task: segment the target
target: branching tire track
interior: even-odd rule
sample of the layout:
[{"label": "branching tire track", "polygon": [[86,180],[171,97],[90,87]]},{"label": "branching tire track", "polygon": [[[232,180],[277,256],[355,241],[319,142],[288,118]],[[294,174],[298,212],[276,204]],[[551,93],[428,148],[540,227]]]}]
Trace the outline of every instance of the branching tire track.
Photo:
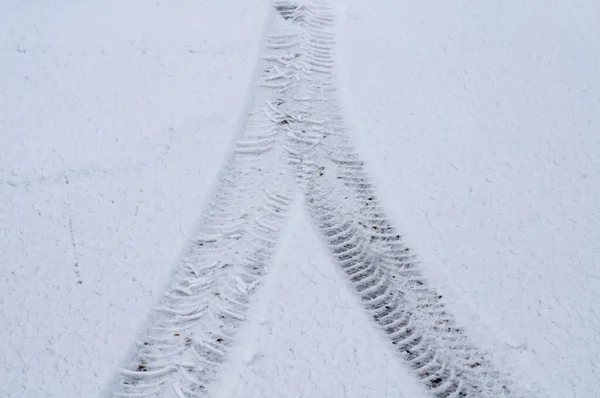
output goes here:
[{"label": "branching tire track", "polygon": [[334,77],[335,15],[325,2],[306,5],[275,1],[272,28],[266,38],[261,71],[249,117],[237,141],[201,229],[173,274],[170,287],[149,320],[146,329],[114,382],[112,396],[147,397],[210,397],[210,385],[217,378],[251,302],[251,295],[267,270],[296,190],[300,187],[309,211],[329,250],[366,310],[409,366],[435,397],[481,397],[518,396],[505,375],[495,370],[487,355],[471,344],[466,333],[455,321],[434,288],[427,283],[416,258],[407,248],[377,199],[375,188],[351,141],[336,99],[338,94]]}]

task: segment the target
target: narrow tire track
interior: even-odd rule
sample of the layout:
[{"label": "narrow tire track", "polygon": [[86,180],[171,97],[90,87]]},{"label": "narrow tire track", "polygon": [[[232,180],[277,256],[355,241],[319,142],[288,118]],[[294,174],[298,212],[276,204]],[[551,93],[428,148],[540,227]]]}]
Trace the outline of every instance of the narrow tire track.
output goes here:
[{"label": "narrow tire track", "polygon": [[275,33],[266,38],[261,71],[248,117],[219,179],[217,189],[199,231],[189,244],[186,253],[174,269],[169,287],[150,316],[144,331],[128,355],[111,385],[110,395],[116,397],[152,397],[173,396],[178,398],[210,396],[210,384],[215,381],[242,324],[251,301],[251,296],[267,272],[294,196],[295,190],[284,146],[286,117],[276,112],[275,104],[282,103],[286,89],[293,81],[294,76],[280,71],[281,65],[287,62],[287,49],[294,40],[294,34],[274,27]]}]

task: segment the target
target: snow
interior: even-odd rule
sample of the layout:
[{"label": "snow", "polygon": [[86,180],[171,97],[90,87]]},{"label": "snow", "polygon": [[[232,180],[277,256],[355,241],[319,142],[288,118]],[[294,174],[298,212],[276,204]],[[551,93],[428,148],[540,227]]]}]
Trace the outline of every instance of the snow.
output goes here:
[{"label": "snow", "polygon": [[[0,4],[0,251],[2,255],[0,285],[0,397],[80,397],[97,395],[131,346],[193,228],[235,133],[252,80],[266,8],[259,2],[239,2],[231,7],[187,1],[146,3],[141,1],[13,2]],[[223,24],[237,29],[222,30]]]},{"label": "snow", "polygon": [[[256,89],[255,74],[272,5],[266,1],[211,3],[190,1],[7,1],[0,3],[0,253],[0,397],[94,397],[104,389],[136,340],[211,199],[221,170]],[[338,2],[337,74],[346,121],[389,217],[421,261],[425,273],[474,342],[491,353],[495,363],[544,397],[599,397],[600,303],[600,152],[599,5],[591,0],[510,2],[348,1]],[[425,394],[422,386],[371,321],[332,260],[305,209],[295,206],[264,283],[257,288],[248,317],[215,386],[215,396],[419,397]]]},{"label": "snow", "polygon": [[272,271],[255,302],[247,327],[241,330],[239,346],[232,351],[233,362],[226,370],[214,394],[215,398],[241,396],[249,392],[258,397],[276,397],[289,395],[291,391],[295,397],[427,397],[422,387],[409,375],[408,370],[388,348],[387,343],[373,327],[339,271],[331,262],[300,203],[292,210],[286,238],[282,243]]},{"label": "snow", "polygon": [[401,2],[382,1],[375,4],[353,1],[346,6],[343,54],[345,97],[359,147],[372,167],[382,198],[428,269],[429,277],[453,304],[452,310],[469,330],[478,332],[483,343],[489,346],[513,368],[544,388],[544,397],[599,397],[600,319],[598,309],[600,298],[600,157],[600,104],[598,3],[586,1],[572,3],[550,2]]}]

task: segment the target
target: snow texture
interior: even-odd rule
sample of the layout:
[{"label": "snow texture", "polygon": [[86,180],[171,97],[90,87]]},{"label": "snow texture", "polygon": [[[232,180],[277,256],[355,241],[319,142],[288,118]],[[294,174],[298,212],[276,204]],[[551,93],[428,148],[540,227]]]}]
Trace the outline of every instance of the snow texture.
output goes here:
[{"label": "snow texture", "polygon": [[600,221],[600,93],[598,37],[600,5],[596,2],[531,1],[523,3],[454,1],[441,3],[413,1],[369,3],[354,1],[347,3],[342,33],[344,98],[357,143],[377,181],[382,201],[401,225],[406,240],[418,252],[428,277],[448,300],[459,322],[479,336],[479,343],[505,358],[505,369],[512,369],[543,388],[542,397],[599,397],[600,351]]},{"label": "snow texture", "polygon": [[359,307],[359,301],[353,296],[337,270],[332,266],[315,230],[311,226],[299,202],[292,211],[289,227],[263,288],[257,295],[255,304],[248,318],[248,326],[240,330],[240,344],[232,350],[232,364],[225,370],[214,396],[223,398],[244,395],[250,392],[257,397],[274,397],[292,395],[296,397],[427,397],[426,391],[410,376],[408,370],[387,347],[388,342],[373,330],[370,320]]},{"label": "snow texture", "polygon": [[[0,2],[0,216],[0,397],[93,397],[101,391],[138,334],[148,312],[162,289],[203,208],[206,197],[238,126],[237,120],[245,108],[244,94],[250,86],[267,9],[258,2],[239,1],[236,7],[190,2],[109,1]],[[221,30],[222,25],[237,26],[230,30]]]},{"label": "snow texture", "polygon": [[413,397],[428,396],[597,397],[599,390],[600,326],[600,160],[599,5],[594,1],[505,3],[501,2],[344,1],[199,3],[192,1],[9,1],[0,4],[0,233],[0,375],[0,397],[149,396],[171,398],[198,396]]}]

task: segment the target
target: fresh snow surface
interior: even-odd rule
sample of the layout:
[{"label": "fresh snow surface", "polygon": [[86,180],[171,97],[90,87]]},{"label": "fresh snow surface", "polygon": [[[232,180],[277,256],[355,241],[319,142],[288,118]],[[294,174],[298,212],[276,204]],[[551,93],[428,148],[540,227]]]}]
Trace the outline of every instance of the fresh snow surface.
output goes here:
[{"label": "fresh snow surface", "polygon": [[[318,46],[335,53],[334,79],[299,86],[286,100],[322,92],[318,83],[338,87],[329,99],[342,105],[312,109],[298,123],[276,118],[276,125],[311,126],[310,118],[341,117],[348,128],[323,140],[330,152],[315,150],[300,161],[284,146],[269,142],[255,164],[269,166],[256,180],[290,195],[274,196],[284,214],[271,257],[227,352],[211,391],[213,397],[429,397],[414,371],[415,362],[407,363],[363,306],[365,302],[333,256],[334,238],[326,233],[329,216],[341,223],[363,219],[353,206],[367,197],[330,177],[335,172],[347,179],[348,169],[332,160],[354,158],[344,139],[347,134],[364,166],[385,215],[420,262],[420,270],[475,348],[485,351],[495,368],[510,377],[525,397],[600,397],[600,193],[600,5],[590,0],[513,2],[348,0],[331,4],[336,27],[321,33]],[[0,2],[0,304],[0,397],[93,397],[102,393],[135,353],[135,346],[189,247],[223,182],[223,174],[256,101],[272,100],[270,113],[295,111],[270,96],[278,89],[258,86],[266,46],[270,28],[287,29],[290,6],[276,13],[269,1],[196,2],[192,1],[6,1]],[[170,387],[160,396],[180,398],[181,384],[169,379]],[[247,206],[259,215],[265,205],[256,199]],[[294,161],[287,177],[279,175],[288,157]],[[331,49],[324,36],[337,34]],[[180,361],[177,376],[191,365]],[[203,334],[202,321],[190,333]],[[385,270],[383,279],[401,275]],[[238,181],[252,182],[250,171]],[[314,68],[328,68],[327,59]]]}]

